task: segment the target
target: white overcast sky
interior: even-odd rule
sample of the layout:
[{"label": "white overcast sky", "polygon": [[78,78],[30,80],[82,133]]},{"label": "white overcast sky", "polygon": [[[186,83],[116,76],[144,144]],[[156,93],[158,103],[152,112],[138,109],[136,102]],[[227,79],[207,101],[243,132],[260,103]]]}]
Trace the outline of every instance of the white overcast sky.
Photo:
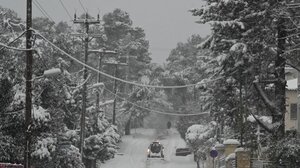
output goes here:
[{"label": "white overcast sky", "polygon": [[[83,13],[84,11],[80,4],[80,1],[90,14],[96,16],[99,10],[101,16],[112,11],[116,8],[119,8],[129,13],[130,17],[133,21],[134,26],[142,27],[145,31],[147,40],[150,40],[150,49],[152,61],[158,63],[163,63],[168,56],[171,49],[175,48],[178,42],[184,42],[193,34],[199,34],[204,37],[210,33],[210,29],[208,25],[203,25],[195,23],[198,17],[194,17],[188,10],[194,8],[200,7],[204,3],[203,0],[62,0],[72,17],[75,11],[78,13]],[[54,21],[58,22],[61,21],[67,21],[71,23],[70,18],[58,0],[33,0],[38,2]],[[3,7],[12,9],[17,12],[19,16],[25,20],[26,0],[0,0],[0,5]],[[33,16],[44,16],[33,3]]]}]

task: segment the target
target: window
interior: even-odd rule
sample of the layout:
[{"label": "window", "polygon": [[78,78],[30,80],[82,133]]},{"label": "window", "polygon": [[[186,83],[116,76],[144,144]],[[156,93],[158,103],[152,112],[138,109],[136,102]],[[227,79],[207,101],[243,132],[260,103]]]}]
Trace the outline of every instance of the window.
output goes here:
[{"label": "window", "polygon": [[293,120],[297,120],[297,104],[296,103],[292,103],[290,107],[290,119]]}]

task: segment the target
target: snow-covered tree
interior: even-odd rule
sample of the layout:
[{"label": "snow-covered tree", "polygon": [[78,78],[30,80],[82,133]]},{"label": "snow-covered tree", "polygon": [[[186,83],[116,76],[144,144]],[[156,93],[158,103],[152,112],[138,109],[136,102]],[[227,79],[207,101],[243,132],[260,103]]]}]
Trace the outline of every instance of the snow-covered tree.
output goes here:
[{"label": "snow-covered tree", "polygon": [[[214,74],[217,70],[216,66],[214,65],[212,60],[210,60],[210,52],[205,49],[198,49],[199,42],[200,44],[206,40],[198,35],[192,35],[185,43],[181,42],[177,44],[176,48],[171,51],[169,56],[167,60],[166,70],[163,77],[161,77],[161,81],[166,85],[180,85],[195,84],[200,81],[201,81]],[[210,101],[211,97],[210,91],[206,92],[202,90],[201,92],[197,87],[187,87],[189,88],[171,89],[165,89],[166,94],[168,95],[168,99],[173,105],[174,110],[179,111],[182,113],[197,113],[206,112],[210,110],[212,102]],[[200,124],[207,120],[208,116],[203,115],[199,116],[192,116],[180,117],[177,124],[177,128],[182,137],[185,138],[185,134],[187,130],[187,128],[194,124]]]},{"label": "snow-covered tree", "polygon": [[[219,75],[224,78],[213,85],[213,91],[215,105],[214,114],[223,120],[226,115],[225,121],[232,121],[232,127],[236,127],[236,137],[239,137],[243,144],[245,131],[244,128],[244,118],[250,114],[261,112],[266,113],[272,117],[273,125],[269,127],[265,125],[257,119],[257,122],[272,135],[273,141],[279,142],[284,135],[285,94],[285,75],[284,71],[286,60],[290,60],[293,56],[284,51],[286,47],[291,45],[292,38],[296,35],[292,33],[290,37],[286,30],[296,28],[292,24],[293,19],[287,20],[283,18],[289,17],[286,1],[265,0],[260,2],[245,0],[236,1],[232,0],[207,0],[205,5],[198,9],[192,9],[193,16],[199,16],[199,23],[209,23],[212,27],[212,36],[204,43],[200,47],[210,48],[213,53],[215,58],[221,57],[220,61],[222,68],[222,73]],[[279,161],[281,155],[271,155],[274,161]]]}]

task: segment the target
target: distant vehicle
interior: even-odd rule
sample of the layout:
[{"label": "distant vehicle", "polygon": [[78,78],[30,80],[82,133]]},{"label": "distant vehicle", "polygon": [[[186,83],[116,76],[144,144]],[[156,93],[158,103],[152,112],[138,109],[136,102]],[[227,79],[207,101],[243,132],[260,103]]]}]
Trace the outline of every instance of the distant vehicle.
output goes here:
[{"label": "distant vehicle", "polygon": [[186,156],[192,153],[190,149],[188,148],[177,148],[176,151],[175,155],[178,156]]},{"label": "distant vehicle", "polygon": [[155,141],[149,145],[147,152],[147,157],[150,158],[164,158],[164,152],[163,154],[164,149],[163,145],[158,142],[159,141]]}]

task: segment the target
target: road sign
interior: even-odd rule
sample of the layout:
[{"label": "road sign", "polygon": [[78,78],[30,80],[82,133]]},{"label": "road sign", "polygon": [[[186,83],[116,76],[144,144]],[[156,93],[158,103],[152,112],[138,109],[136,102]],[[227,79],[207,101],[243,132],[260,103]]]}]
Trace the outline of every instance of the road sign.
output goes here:
[{"label": "road sign", "polygon": [[210,151],[210,155],[213,159],[214,158],[218,156],[218,154],[217,150],[212,150]]}]

